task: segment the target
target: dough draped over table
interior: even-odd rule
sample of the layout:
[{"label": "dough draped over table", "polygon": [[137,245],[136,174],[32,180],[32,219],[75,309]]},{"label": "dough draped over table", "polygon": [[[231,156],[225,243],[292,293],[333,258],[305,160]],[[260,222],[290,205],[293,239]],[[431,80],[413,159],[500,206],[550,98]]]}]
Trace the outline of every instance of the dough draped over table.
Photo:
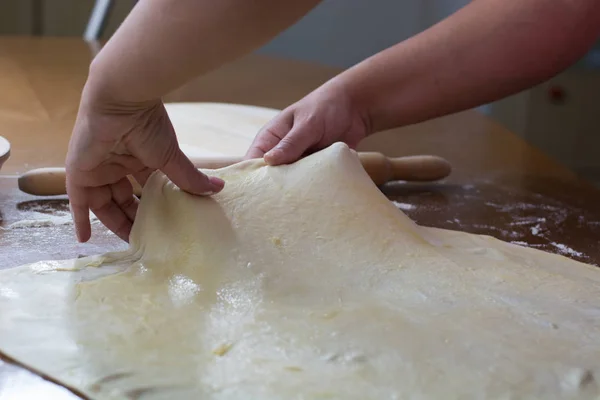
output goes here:
[{"label": "dough draped over table", "polygon": [[212,197],[195,197],[179,190],[162,173],[156,172],[146,185],[127,251],[76,260],[45,261],[0,272],[0,352],[95,399],[551,399],[594,398],[600,394],[600,269],[559,256],[502,242],[490,237],[417,226],[399,210],[372,184],[353,151],[339,142],[292,165],[271,167],[256,159],[209,172],[226,180],[224,191]]}]

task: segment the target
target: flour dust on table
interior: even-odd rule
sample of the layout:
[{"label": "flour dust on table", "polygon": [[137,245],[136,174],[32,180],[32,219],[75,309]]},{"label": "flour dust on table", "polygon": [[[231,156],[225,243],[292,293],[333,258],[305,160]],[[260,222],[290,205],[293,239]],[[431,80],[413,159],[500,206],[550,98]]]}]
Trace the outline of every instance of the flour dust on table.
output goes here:
[{"label": "flour dust on table", "polygon": [[[17,229],[33,228],[48,227],[52,227],[64,225],[73,225],[72,213],[63,211],[57,211],[52,214],[40,214],[32,218],[24,219],[14,222],[5,227],[0,227],[0,229],[8,230]],[[90,215],[90,223],[94,224],[100,222],[92,212]]]},{"label": "flour dust on table", "polygon": [[418,226],[397,209],[374,185],[349,147],[339,143],[290,165],[271,167],[256,159],[208,172],[227,181],[224,191],[212,197],[195,197],[177,189],[163,174],[156,172],[145,187],[128,250],[76,260],[40,262],[0,272],[0,352],[94,399],[295,399],[467,399],[471,398],[572,399],[596,398],[600,393],[600,270],[564,257],[514,245],[485,236]]},{"label": "flour dust on table", "polygon": [[458,185],[445,182],[423,185],[400,183],[393,183],[383,188],[383,192],[394,200],[396,205],[414,221],[421,225],[468,232],[475,234],[490,235],[504,241],[562,255],[587,264],[597,265],[597,261],[592,255],[597,247],[597,239],[600,234],[600,210],[578,205],[577,199],[546,192],[543,187],[534,187],[519,189],[499,183],[493,183],[478,180],[468,185]]}]

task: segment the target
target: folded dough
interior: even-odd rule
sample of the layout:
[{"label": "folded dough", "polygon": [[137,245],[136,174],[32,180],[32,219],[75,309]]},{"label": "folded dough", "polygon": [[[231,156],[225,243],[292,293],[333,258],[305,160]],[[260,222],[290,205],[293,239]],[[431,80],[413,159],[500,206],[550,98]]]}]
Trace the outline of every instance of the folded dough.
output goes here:
[{"label": "folded dough", "polygon": [[355,154],[344,144],[336,144],[289,166],[271,167],[256,159],[211,172],[228,182],[223,192],[212,197],[194,197],[177,189],[162,173],[155,173],[146,185],[128,250],[86,259],[42,262],[0,272],[0,351],[94,399],[458,399],[593,398],[600,393],[600,270],[564,257],[501,242],[489,237],[416,226],[381,194],[363,170]]}]

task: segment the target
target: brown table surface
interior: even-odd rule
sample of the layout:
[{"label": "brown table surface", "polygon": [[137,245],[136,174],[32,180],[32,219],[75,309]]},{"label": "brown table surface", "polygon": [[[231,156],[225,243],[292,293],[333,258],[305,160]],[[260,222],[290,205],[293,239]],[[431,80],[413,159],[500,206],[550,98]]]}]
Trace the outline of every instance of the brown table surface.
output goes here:
[{"label": "brown table surface", "polygon": [[[419,224],[491,235],[500,239],[557,253],[592,264],[600,264],[600,192],[510,132],[475,111],[468,111],[420,124],[377,134],[365,140],[358,149],[380,151],[390,156],[418,154],[436,154],[447,158],[453,164],[453,173],[446,181],[429,184],[392,183],[382,189],[408,215]],[[99,253],[124,247],[123,243],[96,223],[92,240],[86,244],[76,244],[71,224],[44,227],[44,220],[67,214],[68,204],[65,197],[43,198],[30,196],[17,191],[16,176],[34,167],[62,166],[82,87],[85,81],[89,62],[97,45],[89,45],[79,39],[0,37],[0,136],[6,137],[12,144],[11,156],[0,172],[0,243],[0,269],[46,259],[61,259]],[[250,55],[190,83],[167,96],[165,101],[198,101],[227,102],[281,108],[295,101],[337,73],[337,69],[294,61]],[[27,397],[61,399],[77,398],[73,394],[12,363],[0,361],[0,400]],[[19,228],[13,224],[24,219],[39,220],[40,227]]]}]

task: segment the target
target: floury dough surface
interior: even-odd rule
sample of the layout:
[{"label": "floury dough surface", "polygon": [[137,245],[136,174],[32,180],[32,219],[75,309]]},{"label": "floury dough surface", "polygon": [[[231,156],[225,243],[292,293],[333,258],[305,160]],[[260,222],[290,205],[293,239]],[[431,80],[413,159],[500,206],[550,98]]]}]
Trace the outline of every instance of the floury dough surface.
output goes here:
[{"label": "floury dough surface", "polygon": [[289,166],[269,167],[256,159],[212,172],[227,182],[225,190],[211,198],[193,197],[177,189],[159,172],[146,185],[128,251],[77,260],[42,262],[0,272],[0,349],[3,353],[96,399],[540,399],[597,398],[600,392],[600,270],[567,258],[473,234],[419,227],[406,217],[372,183],[353,152],[342,144],[336,144]]},{"label": "floury dough surface", "polygon": [[[64,211],[56,211],[52,214],[46,213],[37,213],[36,218],[19,220],[10,224],[5,228],[0,227],[0,229],[4,230],[25,229],[29,228],[50,227],[73,224],[73,220],[70,212]],[[90,213],[90,221],[92,224],[100,222],[93,213]]]}]

